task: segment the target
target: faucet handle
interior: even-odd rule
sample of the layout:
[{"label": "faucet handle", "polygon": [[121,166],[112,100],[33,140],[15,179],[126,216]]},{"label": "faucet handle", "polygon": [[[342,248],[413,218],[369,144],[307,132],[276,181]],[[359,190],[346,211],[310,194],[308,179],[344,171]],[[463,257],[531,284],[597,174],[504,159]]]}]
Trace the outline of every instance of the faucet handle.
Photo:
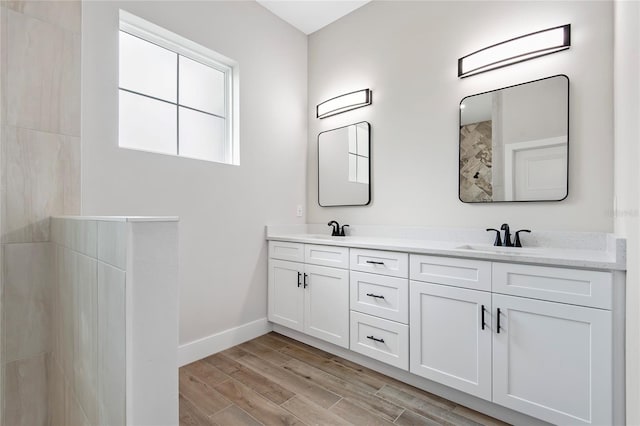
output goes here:
[{"label": "faucet handle", "polygon": [[522,232],[531,233],[531,230],[526,229],[522,229],[515,232],[515,241],[514,246],[517,247],[522,247],[520,238],[519,233]]},{"label": "faucet handle", "polygon": [[348,226],[350,225],[346,224],[342,226],[340,231],[339,236],[346,236],[345,231],[345,227],[350,227]]},{"label": "faucet handle", "polygon": [[487,228],[486,230],[487,232],[491,231],[495,231],[496,233],[496,237],[493,245],[496,246],[502,246],[501,233],[501,231],[497,229],[491,228]]},{"label": "faucet handle", "polygon": [[339,232],[340,226],[338,222],[334,220],[331,220],[327,225],[332,227],[332,232],[331,236],[339,236]]}]

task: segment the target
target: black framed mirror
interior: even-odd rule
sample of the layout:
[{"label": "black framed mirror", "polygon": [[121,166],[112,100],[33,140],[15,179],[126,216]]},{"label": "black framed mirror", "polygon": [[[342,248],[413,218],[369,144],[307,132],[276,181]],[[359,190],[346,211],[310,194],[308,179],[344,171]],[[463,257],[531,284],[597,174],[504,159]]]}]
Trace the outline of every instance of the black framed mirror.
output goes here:
[{"label": "black framed mirror", "polygon": [[568,196],[569,118],[569,78],[565,75],[557,75],[462,98],[460,105],[459,138],[459,199],[466,203],[518,202],[527,201],[561,201]]},{"label": "black framed mirror", "polygon": [[361,122],[322,132],[318,136],[318,204],[323,207],[340,206],[358,206],[369,205],[371,198],[370,173],[370,124],[366,122]]}]

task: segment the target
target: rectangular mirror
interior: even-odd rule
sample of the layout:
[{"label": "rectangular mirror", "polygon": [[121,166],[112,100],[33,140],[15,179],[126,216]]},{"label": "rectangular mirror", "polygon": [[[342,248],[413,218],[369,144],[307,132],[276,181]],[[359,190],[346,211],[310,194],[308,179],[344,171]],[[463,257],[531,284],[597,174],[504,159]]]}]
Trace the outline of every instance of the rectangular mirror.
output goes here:
[{"label": "rectangular mirror", "polygon": [[358,206],[370,204],[370,125],[367,121],[358,123],[320,133],[318,137],[318,204],[323,207],[336,206]]},{"label": "rectangular mirror", "polygon": [[469,203],[480,203],[514,201],[559,201],[565,199],[568,193],[569,88],[569,78],[563,74],[466,97],[460,103],[459,164],[459,200]]}]

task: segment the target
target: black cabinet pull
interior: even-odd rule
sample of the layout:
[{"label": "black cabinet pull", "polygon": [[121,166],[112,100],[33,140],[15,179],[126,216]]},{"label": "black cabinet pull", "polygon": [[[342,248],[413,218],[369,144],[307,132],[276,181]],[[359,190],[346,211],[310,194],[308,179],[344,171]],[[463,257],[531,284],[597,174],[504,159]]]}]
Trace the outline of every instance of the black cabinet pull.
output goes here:
[{"label": "black cabinet pull", "polygon": [[375,261],[369,260],[367,260],[366,263],[378,265],[384,265],[384,262]]},{"label": "black cabinet pull", "polygon": [[302,285],[301,278],[302,275],[301,272],[296,273],[298,274],[298,281],[297,286],[298,288]]},{"label": "black cabinet pull", "polygon": [[367,336],[368,339],[372,340],[377,342],[384,343],[384,339],[379,339],[373,336]]},{"label": "black cabinet pull", "polygon": [[481,324],[482,322],[481,329],[484,330],[485,328],[485,306],[483,305],[481,305]]},{"label": "black cabinet pull", "polygon": [[370,297],[383,299],[386,298],[382,295],[378,295],[371,293],[367,293],[366,295]]},{"label": "black cabinet pull", "polygon": [[500,318],[501,312],[500,308],[497,308],[497,334],[501,333],[500,332],[500,327],[501,329],[500,322]]},{"label": "black cabinet pull", "polygon": [[304,273],[304,283],[303,287],[306,288],[308,287],[308,281],[307,283],[308,274]]}]

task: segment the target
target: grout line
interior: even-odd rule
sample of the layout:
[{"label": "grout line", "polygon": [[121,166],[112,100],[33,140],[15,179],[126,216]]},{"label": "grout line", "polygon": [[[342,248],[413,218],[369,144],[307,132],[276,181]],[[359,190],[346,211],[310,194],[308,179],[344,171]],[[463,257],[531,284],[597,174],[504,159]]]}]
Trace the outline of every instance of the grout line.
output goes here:
[{"label": "grout line", "polygon": [[47,130],[43,130],[35,128],[27,127],[15,124],[4,123],[4,127],[10,127],[17,130],[26,130],[32,132],[42,133],[47,134],[54,136],[68,137],[81,139],[81,135],[75,135]]}]

